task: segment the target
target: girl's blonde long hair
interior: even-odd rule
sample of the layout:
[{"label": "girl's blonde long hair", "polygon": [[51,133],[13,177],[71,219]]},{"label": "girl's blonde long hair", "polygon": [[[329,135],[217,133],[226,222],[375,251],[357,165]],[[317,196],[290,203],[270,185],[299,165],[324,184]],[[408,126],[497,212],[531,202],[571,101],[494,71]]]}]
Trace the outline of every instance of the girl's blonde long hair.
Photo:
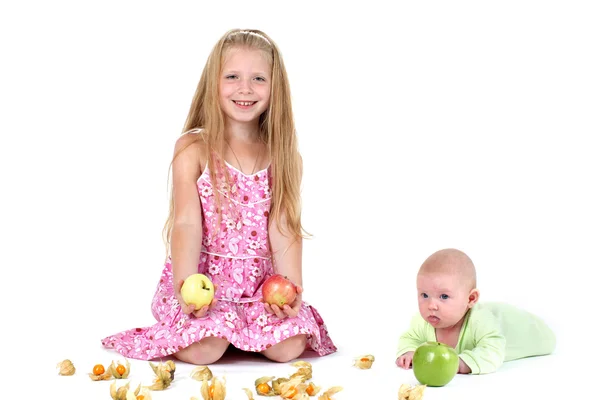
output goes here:
[{"label": "girl's blonde long hair", "polygon": [[[270,103],[268,109],[259,117],[259,139],[265,143],[270,159],[272,194],[270,216],[274,216],[278,229],[283,232],[288,232],[296,239],[304,238],[305,232],[301,223],[301,198],[302,160],[298,150],[297,139],[292,110],[290,88],[286,71],[279,49],[271,38],[260,30],[247,30],[235,29],[227,32],[214,46],[209,56],[194,95],[182,134],[192,131],[199,131],[196,141],[204,140],[207,150],[207,165],[209,169],[211,182],[216,187],[217,160],[215,154],[224,159],[223,149],[225,144],[223,115],[219,103],[218,84],[226,51],[234,47],[249,48],[264,51],[272,67]],[[174,207],[172,183],[169,214],[163,230],[163,236],[168,254],[174,219]],[[281,216],[285,216],[286,226],[283,231]],[[219,191],[214,191],[219,203]]]}]

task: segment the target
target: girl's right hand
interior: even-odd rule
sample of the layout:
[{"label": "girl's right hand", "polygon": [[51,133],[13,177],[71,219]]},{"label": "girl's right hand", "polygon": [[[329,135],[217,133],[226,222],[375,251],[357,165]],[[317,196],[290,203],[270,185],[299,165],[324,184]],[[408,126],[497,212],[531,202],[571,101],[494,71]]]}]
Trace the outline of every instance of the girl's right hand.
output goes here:
[{"label": "girl's right hand", "polygon": [[[183,299],[181,295],[181,287],[183,286],[184,280],[179,280],[177,287],[175,291],[175,295],[181,307],[182,311],[186,314],[192,314],[196,317],[199,318],[203,317],[207,314],[209,310],[213,309],[216,304],[216,298],[213,299],[210,305],[206,305],[195,311],[195,306],[192,304],[187,304]],[[215,283],[214,287],[215,293],[217,289],[217,286]]]}]

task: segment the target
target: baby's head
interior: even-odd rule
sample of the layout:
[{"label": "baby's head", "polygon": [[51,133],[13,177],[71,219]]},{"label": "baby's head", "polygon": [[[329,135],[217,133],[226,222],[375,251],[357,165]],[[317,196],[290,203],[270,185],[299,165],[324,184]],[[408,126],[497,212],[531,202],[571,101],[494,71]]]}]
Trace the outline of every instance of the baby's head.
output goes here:
[{"label": "baby's head", "polygon": [[441,329],[452,327],[461,322],[466,313],[477,301],[479,297],[479,292],[476,287],[476,271],[472,261],[464,252],[454,249],[444,249],[434,253],[426,259],[420,268],[417,277],[417,287],[419,299],[419,309],[421,316],[435,328]]}]

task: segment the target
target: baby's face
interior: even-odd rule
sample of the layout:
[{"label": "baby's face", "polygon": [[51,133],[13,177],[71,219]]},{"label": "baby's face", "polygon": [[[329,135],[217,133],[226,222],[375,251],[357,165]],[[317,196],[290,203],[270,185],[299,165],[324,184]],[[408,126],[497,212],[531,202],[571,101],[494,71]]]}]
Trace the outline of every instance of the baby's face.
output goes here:
[{"label": "baby's face", "polygon": [[469,300],[470,288],[462,282],[456,274],[446,273],[425,273],[417,275],[418,304],[421,316],[432,325],[435,329],[442,329],[455,326],[463,318],[469,307]]}]

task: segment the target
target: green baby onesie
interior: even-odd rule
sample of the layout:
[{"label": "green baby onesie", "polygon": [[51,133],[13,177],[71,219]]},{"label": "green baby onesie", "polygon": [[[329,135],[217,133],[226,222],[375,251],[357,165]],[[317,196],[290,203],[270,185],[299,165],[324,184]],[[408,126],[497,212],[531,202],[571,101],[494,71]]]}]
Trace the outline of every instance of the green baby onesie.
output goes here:
[{"label": "green baby onesie", "polygon": [[[497,303],[487,302],[475,304],[468,312],[460,332],[458,343],[455,349],[461,358],[470,368],[473,374],[482,374],[494,372],[501,366],[503,362],[527,357],[551,354],[555,350],[556,340],[555,335],[545,322],[531,313],[506,303]],[[421,344],[428,341],[436,341],[435,329],[418,314],[412,318],[409,330],[400,336],[397,351],[397,358],[409,351],[413,351]]]}]

